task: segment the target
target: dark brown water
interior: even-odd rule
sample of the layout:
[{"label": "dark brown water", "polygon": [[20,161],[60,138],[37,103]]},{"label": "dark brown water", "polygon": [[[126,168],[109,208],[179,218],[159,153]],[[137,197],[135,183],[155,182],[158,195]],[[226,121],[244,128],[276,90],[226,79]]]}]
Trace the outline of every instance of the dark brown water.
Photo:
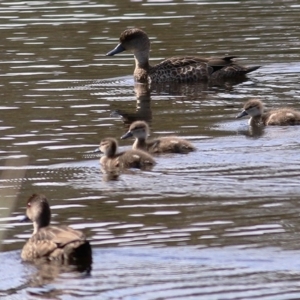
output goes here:
[{"label": "dark brown water", "polygon": [[[299,218],[300,170],[299,141],[300,127],[270,127],[255,133],[248,128],[247,119],[235,119],[244,102],[251,97],[261,97],[268,108],[287,106],[299,109],[300,51],[299,1],[147,1],[52,1],[0,2],[0,76],[0,164],[0,216],[1,256],[0,299],[33,299],[43,297],[47,299],[70,299],[74,297],[96,299],[299,299],[300,266],[298,262],[300,225]],[[248,80],[239,84],[212,87],[201,84],[152,86],[150,91],[133,82],[133,56],[128,52],[111,58],[104,55],[115,46],[122,30],[133,26],[143,28],[150,36],[152,44],[151,61],[155,63],[175,55],[237,55],[245,65],[262,65],[261,69],[250,74]],[[91,275],[23,264],[20,260],[20,250],[32,231],[31,225],[20,223],[27,198],[34,192],[44,193],[50,201],[54,224],[63,223],[82,230],[88,235],[93,245],[94,263]],[[196,152],[185,155],[165,155],[157,158],[158,164],[150,171],[134,171],[123,174],[116,180],[108,180],[99,169],[99,158],[92,153],[102,137],[112,136],[118,138],[127,130],[128,122],[142,117],[151,123],[152,136],[175,134],[191,140],[197,148]],[[125,113],[129,120],[111,116],[116,109]],[[131,141],[119,141],[122,149],[129,148]]]}]

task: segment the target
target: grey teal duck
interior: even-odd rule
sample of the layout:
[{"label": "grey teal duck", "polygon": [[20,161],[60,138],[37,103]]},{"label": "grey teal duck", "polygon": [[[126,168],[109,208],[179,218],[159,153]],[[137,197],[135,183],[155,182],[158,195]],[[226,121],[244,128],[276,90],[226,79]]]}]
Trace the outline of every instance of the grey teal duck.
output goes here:
[{"label": "grey teal duck", "polygon": [[130,125],[128,132],[121,137],[121,139],[125,139],[130,137],[134,137],[135,141],[131,149],[139,149],[153,153],[187,153],[195,150],[195,148],[189,141],[173,136],[162,137],[151,140],[147,140],[149,133],[149,127],[147,123],[143,121],[136,121]]},{"label": "grey teal duck", "polygon": [[139,150],[128,150],[123,152],[117,153],[118,148],[118,144],[116,139],[112,138],[106,138],[101,140],[99,147],[96,151],[105,154],[100,159],[100,164],[106,169],[110,171],[116,168],[147,168],[155,165],[155,161],[151,155],[143,151]]},{"label": "grey teal duck", "polygon": [[51,212],[48,202],[45,196],[41,194],[34,194],[27,200],[26,219],[33,222],[34,231],[31,237],[24,246],[21,253],[21,257],[23,261],[34,261],[38,259],[45,259],[51,261],[55,260],[64,263],[77,263],[81,262],[89,264],[92,262],[92,252],[91,247],[85,236],[81,231],[75,230],[67,226],[50,226]]},{"label": "grey teal duck", "polygon": [[271,125],[278,125],[282,126],[291,125],[300,125],[300,112],[290,108],[281,108],[265,112],[264,111],[264,106],[262,102],[258,99],[249,99],[244,105],[242,112],[238,114],[236,118],[240,118],[244,116],[249,115],[250,116],[249,123],[250,126]]},{"label": "grey teal duck", "polygon": [[236,64],[233,59],[237,57],[231,56],[206,58],[195,56],[174,57],[166,59],[160,63],[152,67],[149,63],[150,41],[147,34],[143,30],[136,28],[125,30],[120,37],[120,43],[112,50],[105,55],[112,56],[126,50],[130,51],[134,54],[135,64],[134,77],[135,81],[143,83],[151,81],[152,82],[190,82],[216,80],[225,80],[236,79],[239,77],[244,77],[248,73],[256,70],[261,66],[255,66],[249,67]]}]

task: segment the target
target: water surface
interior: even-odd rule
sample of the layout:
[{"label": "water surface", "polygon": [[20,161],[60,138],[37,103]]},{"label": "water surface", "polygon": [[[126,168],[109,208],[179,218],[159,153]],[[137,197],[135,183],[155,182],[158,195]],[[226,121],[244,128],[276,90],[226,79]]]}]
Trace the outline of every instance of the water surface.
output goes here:
[{"label": "water surface", "polygon": [[[3,263],[0,292],[2,299],[46,298],[69,299],[76,297],[91,299],[230,299],[299,299],[299,220],[299,127],[271,127],[256,131],[249,129],[246,119],[235,119],[244,102],[251,97],[261,97],[269,109],[284,106],[299,109],[299,83],[300,75],[298,21],[300,8],[297,1],[254,1],[171,1],[167,2],[93,1],[50,1],[4,2],[0,4],[1,67],[0,142],[0,187],[1,255]],[[206,84],[156,85],[149,89],[133,82],[133,57],[129,52],[109,58],[104,55],[115,46],[122,30],[134,26],[142,28],[149,34],[152,43],[151,60],[153,64],[173,55],[237,55],[243,64],[263,65],[258,71],[251,73],[245,82],[210,87]],[[41,268],[20,262],[20,250],[32,231],[31,225],[20,223],[27,199],[34,191],[48,196],[52,209],[53,224],[63,223],[84,231],[93,244],[94,264],[90,275],[69,269],[58,270],[47,265]],[[172,154],[156,157],[157,165],[150,171],[131,170],[110,181],[99,169],[99,157],[92,152],[102,138],[112,136],[118,138],[121,149],[129,148],[132,140],[119,140],[134,119],[145,119],[151,124],[151,136],[175,134],[191,140],[198,150],[187,155]],[[123,119],[111,113],[117,110],[123,114]]]}]

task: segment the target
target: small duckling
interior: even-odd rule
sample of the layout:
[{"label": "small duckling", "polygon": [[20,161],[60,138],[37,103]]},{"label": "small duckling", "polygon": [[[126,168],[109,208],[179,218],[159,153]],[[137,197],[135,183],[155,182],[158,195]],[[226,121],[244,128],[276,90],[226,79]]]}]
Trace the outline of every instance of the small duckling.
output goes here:
[{"label": "small duckling", "polygon": [[75,230],[70,227],[64,226],[50,226],[51,212],[48,202],[45,196],[41,194],[33,194],[27,201],[26,217],[25,220],[31,220],[33,223],[34,231],[32,237],[27,241],[22,250],[21,257],[23,261],[34,261],[43,258],[47,260],[53,260],[65,263],[65,262],[72,263],[80,263],[92,264],[92,252],[91,247],[85,236],[81,231]]},{"label": "small duckling", "polygon": [[149,132],[149,127],[147,123],[143,121],[137,121],[132,123],[127,133],[122,136],[121,139],[125,139],[131,137],[135,137],[135,141],[131,149],[139,149],[153,153],[187,153],[195,150],[195,148],[189,141],[172,136],[156,138],[156,139],[149,141],[147,139]]},{"label": "small duckling", "polygon": [[283,108],[272,110],[268,112],[264,113],[264,106],[262,102],[258,99],[250,99],[244,104],[243,111],[235,118],[240,118],[247,115],[251,117],[249,120],[249,126],[272,125],[279,125],[283,126],[290,125],[300,125],[300,112],[290,108]]},{"label": "small duckling", "polygon": [[111,169],[118,168],[144,168],[155,165],[155,161],[151,155],[143,151],[139,150],[128,150],[124,152],[118,153],[117,154],[118,144],[115,138],[104,138],[100,143],[99,148],[95,151],[104,153],[104,156],[101,157],[100,160],[101,165],[105,168]]}]

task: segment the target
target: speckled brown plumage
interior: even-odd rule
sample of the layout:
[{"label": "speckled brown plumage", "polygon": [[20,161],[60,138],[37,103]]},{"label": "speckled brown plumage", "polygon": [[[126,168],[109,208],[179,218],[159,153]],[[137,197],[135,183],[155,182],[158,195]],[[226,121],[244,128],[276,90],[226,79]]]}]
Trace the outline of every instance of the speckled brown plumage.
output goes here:
[{"label": "speckled brown plumage", "polygon": [[155,66],[151,66],[149,63],[150,41],[146,33],[140,29],[136,28],[125,30],[120,37],[120,42],[115,49],[107,53],[108,57],[126,50],[130,51],[134,54],[135,60],[135,64],[134,77],[137,82],[166,82],[170,81],[181,82],[189,82],[232,79],[243,76],[259,68],[259,66],[247,67],[236,64],[233,60],[235,56],[203,58],[196,56],[173,57],[165,60]]},{"label": "speckled brown plumage", "polygon": [[162,137],[151,140],[147,140],[149,133],[149,127],[147,123],[143,121],[137,121],[132,123],[127,133],[120,138],[125,139],[131,137],[135,137],[135,141],[131,149],[139,149],[153,153],[187,153],[195,150],[195,147],[188,141],[174,136]]}]

